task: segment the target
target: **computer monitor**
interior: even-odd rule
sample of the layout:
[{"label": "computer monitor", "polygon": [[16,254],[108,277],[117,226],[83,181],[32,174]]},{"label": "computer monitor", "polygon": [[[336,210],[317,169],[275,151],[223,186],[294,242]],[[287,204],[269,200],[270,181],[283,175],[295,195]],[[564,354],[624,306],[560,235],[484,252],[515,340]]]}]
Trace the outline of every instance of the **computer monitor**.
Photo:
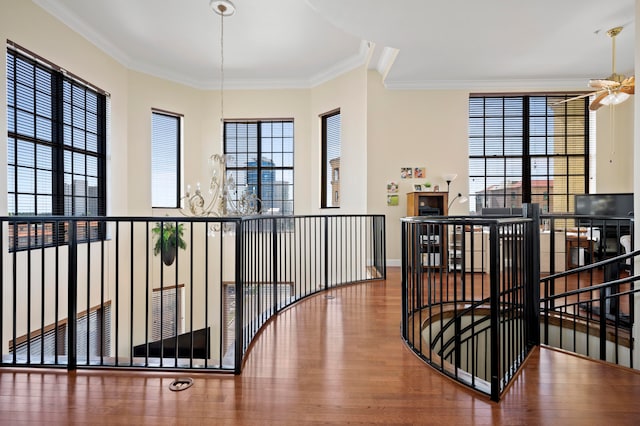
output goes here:
[{"label": "computer monitor", "polygon": [[633,193],[611,193],[609,194],[583,194],[575,195],[575,214],[580,215],[598,216],[625,217],[633,216]]}]

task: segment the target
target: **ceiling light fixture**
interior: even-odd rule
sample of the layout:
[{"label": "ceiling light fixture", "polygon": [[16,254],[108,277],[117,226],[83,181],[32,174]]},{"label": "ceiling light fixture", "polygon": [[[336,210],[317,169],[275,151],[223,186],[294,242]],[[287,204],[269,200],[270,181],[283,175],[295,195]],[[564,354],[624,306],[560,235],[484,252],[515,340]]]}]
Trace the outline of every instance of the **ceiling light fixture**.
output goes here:
[{"label": "ceiling light fixture", "polygon": [[[209,170],[209,181],[208,194],[203,193],[199,181],[196,185],[195,191],[191,193],[191,186],[187,185],[187,190],[183,198],[184,205],[181,211],[184,215],[195,216],[240,216],[258,213],[259,200],[254,192],[246,186],[239,195],[233,175],[227,176],[226,165],[232,158],[223,154],[213,154],[208,158]],[[220,16],[220,133],[220,144],[224,146],[224,20],[234,14],[236,9],[233,3],[227,0],[210,0],[210,6],[213,11]]]},{"label": "ceiling light fixture", "polygon": [[630,94],[624,92],[618,91],[612,91],[600,101],[600,103],[607,106],[610,105],[617,105],[627,100],[630,96]]},{"label": "ceiling light fixture", "polygon": [[225,0],[213,0],[210,2],[210,6],[215,13],[223,17],[232,16],[236,11],[235,6],[231,1]]}]

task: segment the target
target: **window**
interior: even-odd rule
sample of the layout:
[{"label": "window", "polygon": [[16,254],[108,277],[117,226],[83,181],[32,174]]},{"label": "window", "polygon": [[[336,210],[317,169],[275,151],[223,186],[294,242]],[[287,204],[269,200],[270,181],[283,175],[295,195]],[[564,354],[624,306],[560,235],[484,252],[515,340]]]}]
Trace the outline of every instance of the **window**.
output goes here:
[{"label": "window", "polygon": [[177,115],[158,111],[152,111],[152,138],[151,142],[152,148],[152,207],[163,208],[179,208],[180,172],[179,168],[180,160],[180,125],[181,117]]},{"label": "window", "polygon": [[[7,153],[8,215],[43,215],[102,216],[106,215],[105,178],[106,161],[105,150],[106,142],[107,96],[52,65],[47,66],[45,61],[17,50],[12,43],[7,53]],[[9,229],[10,247],[16,249],[66,242],[66,226],[40,222],[20,225],[20,229]],[[79,228],[79,242],[99,238],[104,234],[97,223],[87,223]]]},{"label": "window", "polygon": [[[91,359],[110,356],[111,352],[111,303],[108,301],[100,307],[92,308],[88,315],[86,312],[78,314],[76,328],[76,354],[79,361],[87,361],[87,350]],[[9,353],[11,354],[15,351],[18,359],[25,359],[29,356],[34,357],[41,357],[48,361],[57,356],[68,356],[68,321],[64,319],[41,330],[37,330],[27,335],[19,337],[15,340],[15,348],[13,339],[9,341]]]},{"label": "window", "polygon": [[590,138],[596,134],[591,131],[593,116],[588,109],[589,98],[558,104],[556,103],[570,96],[558,95],[488,96],[472,95],[469,100],[469,159],[470,211],[478,211],[486,207],[521,207],[523,203],[539,203],[543,212],[573,212],[575,195],[589,192]]},{"label": "window", "polygon": [[154,341],[174,337],[182,333],[183,329],[182,306],[184,284],[179,286],[167,287],[162,289],[158,288],[154,289],[152,295],[152,328],[151,339]]},{"label": "window", "polygon": [[341,136],[341,119],[340,110],[336,110],[321,116],[322,150],[322,165],[321,208],[340,207],[340,178]]},{"label": "window", "polygon": [[264,214],[270,214],[289,215],[293,214],[293,191],[294,155],[293,120],[276,121],[261,120],[257,121],[242,122],[228,121],[224,122],[224,149],[227,159],[227,179],[233,179],[236,185],[236,192],[229,197],[235,202],[239,200],[244,192],[254,193],[260,200],[259,205],[260,211]]}]

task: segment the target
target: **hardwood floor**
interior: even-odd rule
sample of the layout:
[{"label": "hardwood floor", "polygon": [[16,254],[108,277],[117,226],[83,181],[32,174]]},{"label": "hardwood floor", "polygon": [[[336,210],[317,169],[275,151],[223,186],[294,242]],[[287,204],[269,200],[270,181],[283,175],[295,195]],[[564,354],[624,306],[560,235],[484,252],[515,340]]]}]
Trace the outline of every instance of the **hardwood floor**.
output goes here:
[{"label": "hardwood floor", "polygon": [[636,425],[640,416],[640,373],[544,348],[535,351],[500,403],[496,404],[435,372],[407,349],[400,338],[400,287],[398,269],[390,268],[388,281],[359,284],[332,291],[331,298],[321,294],[289,308],[269,323],[257,339],[248,356],[242,375],[189,374],[194,380],[193,387],[176,393],[168,388],[172,380],[182,375],[146,372],[80,371],[69,374],[63,371],[0,369],[0,424],[76,424],[295,425],[318,424],[445,425],[460,424],[557,425]]}]

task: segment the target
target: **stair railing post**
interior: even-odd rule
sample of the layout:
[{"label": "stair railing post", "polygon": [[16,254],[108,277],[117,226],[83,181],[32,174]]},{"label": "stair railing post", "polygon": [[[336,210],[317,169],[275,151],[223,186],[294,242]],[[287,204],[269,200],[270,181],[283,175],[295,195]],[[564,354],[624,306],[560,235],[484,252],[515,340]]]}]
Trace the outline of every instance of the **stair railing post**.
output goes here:
[{"label": "stair railing post", "polygon": [[526,248],[527,258],[525,281],[525,325],[527,332],[527,345],[531,348],[540,344],[540,241],[540,208],[538,204],[524,204],[524,217],[532,219],[532,223],[527,224],[529,230],[527,234],[528,247]]},{"label": "stair railing post", "polygon": [[67,369],[70,371],[76,370],[77,366],[77,290],[78,283],[77,276],[77,221],[72,219],[68,221],[68,299],[67,322]]},{"label": "stair railing post", "polygon": [[498,402],[500,397],[500,312],[500,257],[500,239],[498,222],[496,221],[490,225],[489,235],[490,263],[489,273],[490,275],[490,317],[491,339],[490,343],[491,349],[491,357],[490,364],[491,370],[490,374],[491,390],[491,400]]}]

